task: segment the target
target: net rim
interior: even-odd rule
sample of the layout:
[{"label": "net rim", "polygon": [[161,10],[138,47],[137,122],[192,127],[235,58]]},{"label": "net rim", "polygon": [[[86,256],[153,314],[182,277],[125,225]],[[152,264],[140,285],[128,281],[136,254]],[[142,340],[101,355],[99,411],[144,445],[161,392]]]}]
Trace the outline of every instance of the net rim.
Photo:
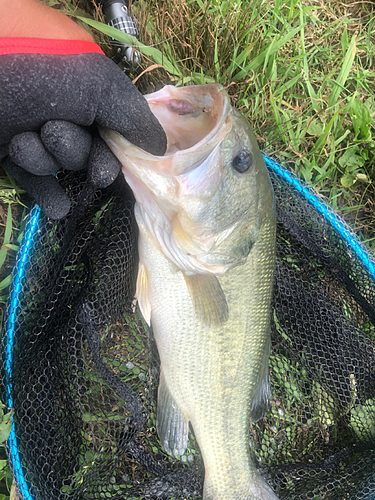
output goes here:
[{"label": "net rim", "polygon": [[325,203],[318,198],[312,191],[312,190],[301,181],[293,174],[271,158],[262,153],[266,165],[279,175],[305,197],[309,203],[313,205],[317,210],[340,234],[349,246],[358,257],[372,276],[375,278],[375,262],[364,247],[356,238],[349,226]]},{"label": "net rim", "polygon": [[[41,214],[41,208],[35,204],[31,210],[16,262],[11,283],[11,289],[8,301],[3,341],[4,345],[5,393],[6,404],[10,409],[13,405],[12,396],[12,371],[16,316],[20,300],[20,292],[31,250],[34,237],[36,233]],[[263,157],[267,167],[277,174],[303,196],[327,220],[346,242],[351,250],[356,254],[375,280],[375,261],[346,224],[338,215],[307,186],[292,173],[277,162],[262,152]],[[34,500],[26,481],[17,441],[14,421],[7,442],[8,454],[19,491],[25,500]]]},{"label": "net rim", "polygon": [[[5,360],[4,364],[5,372],[5,391],[6,403],[9,408],[13,407],[12,394],[12,375],[13,351],[15,331],[16,315],[18,309],[19,303],[20,292],[27,264],[32,246],[33,238],[38,226],[38,222],[40,218],[41,210],[39,206],[35,205],[31,211],[19,252],[12,280],[12,285],[10,295],[8,300],[7,317],[4,336],[5,348]],[[11,432],[7,442],[9,452],[9,456],[12,466],[14,475],[19,489],[25,500],[33,500],[26,481],[18,448],[14,422],[12,422]]]}]

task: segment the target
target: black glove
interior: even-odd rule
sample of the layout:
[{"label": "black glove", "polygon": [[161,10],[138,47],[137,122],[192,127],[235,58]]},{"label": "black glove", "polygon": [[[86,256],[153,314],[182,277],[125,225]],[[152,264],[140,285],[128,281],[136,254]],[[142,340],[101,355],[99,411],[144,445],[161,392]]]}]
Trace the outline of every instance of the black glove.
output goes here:
[{"label": "black glove", "polygon": [[88,165],[91,178],[97,188],[106,187],[116,178],[120,169],[119,162],[99,137],[92,138],[90,126],[94,123],[116,130],[131,142],[153,154],[163,155],[166,148],[166,136],[161,126],[150,110],[146,101],[120,69],[106,56],[96,53],[85,53],[73,55],[32,54],[6,54],[0,56],[0,158],[7,156],[3,166],[35,200],[47,216],[56,219],[63,217],[69,210],[70,202],[52,174],[62,168],[77,170]]}]

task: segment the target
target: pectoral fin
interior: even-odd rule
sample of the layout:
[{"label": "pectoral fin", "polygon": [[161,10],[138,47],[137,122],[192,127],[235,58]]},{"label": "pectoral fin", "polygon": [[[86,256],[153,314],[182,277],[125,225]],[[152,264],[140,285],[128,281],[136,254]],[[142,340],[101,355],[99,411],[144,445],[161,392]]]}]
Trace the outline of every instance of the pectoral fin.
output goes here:
[{"label": "pectoral fin", "polygon": [[136,293],[135,295],[138,302],[138,305],[145,321],[150,327],[151,317],[151,305],[149,295],[150,294],[149,287],[147,272],[146,268],[140,260],[139,265],[136,288]]},{"label": "pectoral fin", "polygon": [[217,277],[213,275],[193,274],[195,275],[184,275],[192,300],[197,317],[208,327],[219,326],[227,320],[229,315],[228,306],[225,295],[222,289]]},{"label": "pectoral fin", "polygon": [[188,422],[179,409],[166,384],[163,372],[161,372],[158,393],[157,418],[157,430],[162,446],[167,453],[175,457],[183,455],[187,447],[188,435]]}]

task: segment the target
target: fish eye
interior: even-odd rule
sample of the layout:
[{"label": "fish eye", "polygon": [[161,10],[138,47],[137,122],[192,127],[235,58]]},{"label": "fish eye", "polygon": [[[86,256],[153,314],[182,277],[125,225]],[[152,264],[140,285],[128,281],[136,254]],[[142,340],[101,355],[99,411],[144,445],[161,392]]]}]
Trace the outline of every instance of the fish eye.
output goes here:
[{"label": "fish eye", "polygon": [[232,161],[232,165],[234,169],[238,171],[239,173],[243,173],[247,171],[250,167],[251,166],[253,161],[253,157],[251,153],[246,150],[242,150],[236,155]]}]

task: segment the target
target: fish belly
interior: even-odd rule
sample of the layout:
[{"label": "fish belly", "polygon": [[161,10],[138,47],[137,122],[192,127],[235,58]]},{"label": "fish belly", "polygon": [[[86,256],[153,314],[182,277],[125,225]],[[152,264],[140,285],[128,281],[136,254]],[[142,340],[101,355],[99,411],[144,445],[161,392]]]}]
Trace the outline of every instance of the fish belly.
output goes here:
[{"label": "fish belly", "polygon": [[191,423],[203,457],[205,468],[204,500],[278,499],[258,473],[249,456],[249,425],[251,404],[264,406],[267,393],[268,376],[270,304],[272,289],[274,262],[274,221],[271,217],[263,226],[245,264],[232,269],[218,279],[228,302],[229,319],[219,327],[209,327],[201,323],[197,318],[188,288],[182,272],[165,257],[147,234],[139,220],[140,236],[139,249],[141,262],[146,267],[149,298],[151,305],[151,322],[161,361],[161,385],[159,389],[158,414],[167,413],[166,423],[173,428],[167,430],[168,439],[177,441],[169,445],[183,452],[186,442],[180,434],[187,433],[187,423]]}]

